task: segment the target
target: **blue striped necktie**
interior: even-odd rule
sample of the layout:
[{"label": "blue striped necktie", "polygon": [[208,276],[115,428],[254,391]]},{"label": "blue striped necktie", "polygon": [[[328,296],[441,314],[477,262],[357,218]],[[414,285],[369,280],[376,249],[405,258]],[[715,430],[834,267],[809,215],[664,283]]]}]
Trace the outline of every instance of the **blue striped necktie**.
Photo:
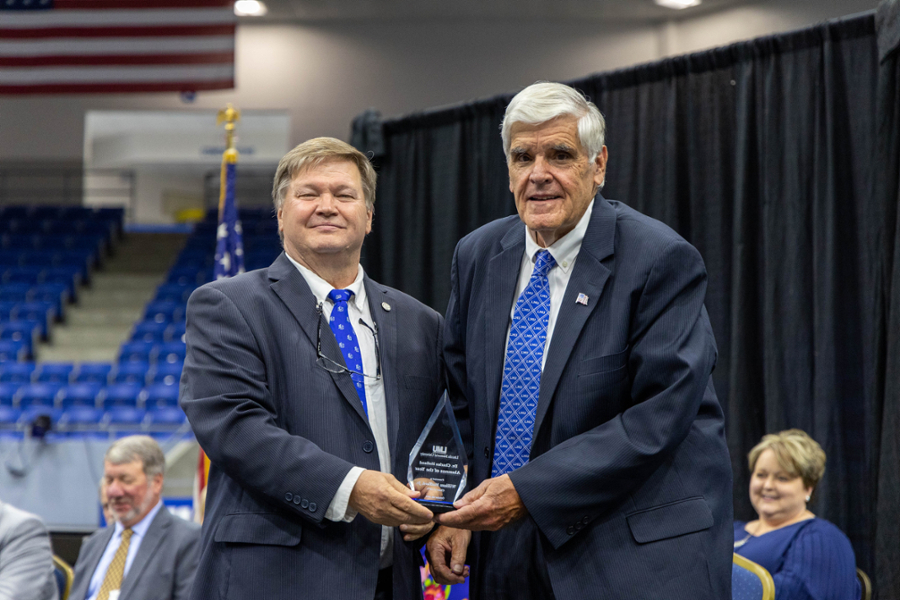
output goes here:
[{"label": "blue striped necktie", "polygon": [[549,251],[542,250],[537,253],[534,269],[528,284],[516,302],[507,349],[502,385],[492,475],[496,477],[515,470],[528,462],[531,448],[542,370],[542,359],[547,339],[547,333],[551,306],[548,273],[556,263]]},{"label": "blue striped necktie", "polygon": [[352,291],[344,289],[340,290],[334,289],[328,294],[328,298],[333,302],[334,306],[331,312],[329,323],[342,354],[347,368],[355,373],[350,374],[367,415],[367,407],[362,358],[357,337],[349,319],[348,300],[354,295]]}]

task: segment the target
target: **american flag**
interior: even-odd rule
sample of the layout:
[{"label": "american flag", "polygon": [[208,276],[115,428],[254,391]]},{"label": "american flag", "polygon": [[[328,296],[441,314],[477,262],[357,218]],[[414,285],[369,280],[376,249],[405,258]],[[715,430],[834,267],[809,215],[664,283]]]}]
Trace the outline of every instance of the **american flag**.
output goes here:
[{"label": "american flag", "polygon": [[235,197],[235,184],[236,152],[231,156],[228,151],[223,159],[222,170],[218,228],[217,229],[217,243],[215,255],[214,279],[219,279],[236,275],[244,272],[244,262],[241,225],[238,215]]},{"label": "american flag", "polygon": [[0,94],[105,93],[177,91],[182,92],[234,88],[235,19],[232,0],[0,0]]}]

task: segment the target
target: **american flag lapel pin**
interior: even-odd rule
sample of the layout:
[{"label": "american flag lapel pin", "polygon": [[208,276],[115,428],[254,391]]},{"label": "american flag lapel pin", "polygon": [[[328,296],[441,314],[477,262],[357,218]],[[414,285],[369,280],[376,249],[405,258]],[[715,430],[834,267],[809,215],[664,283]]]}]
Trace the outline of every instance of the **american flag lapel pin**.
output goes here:
[{"label": "american flag lapel pin", "polygon": [[576,303],[579,304],[586,306],[588,305],[588,301],[589,299],[587,295],[583,293],[579,293],[576,299]]}]

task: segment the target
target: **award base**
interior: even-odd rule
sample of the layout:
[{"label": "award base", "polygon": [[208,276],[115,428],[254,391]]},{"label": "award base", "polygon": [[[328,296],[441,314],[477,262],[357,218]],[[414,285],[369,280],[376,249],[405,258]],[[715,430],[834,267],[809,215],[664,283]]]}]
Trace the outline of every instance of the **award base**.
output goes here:
[{"label": "award base", "polygon": [[458,510],[450,503],[441,501],[421,500],[414,500],[435,514],[441,514],[451,512]]}]

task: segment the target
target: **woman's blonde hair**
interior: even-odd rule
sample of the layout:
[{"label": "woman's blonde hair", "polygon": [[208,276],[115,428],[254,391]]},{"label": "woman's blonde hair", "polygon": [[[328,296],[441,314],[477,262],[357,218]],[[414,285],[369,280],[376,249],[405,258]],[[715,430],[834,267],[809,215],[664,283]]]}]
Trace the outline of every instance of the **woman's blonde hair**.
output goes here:
[{"label": "woman's blonde hair", "polygon": [[756,462],[763,451],[772,450],[779,464],[788,474],[801,477],[806,488],[815,488],[823,476],[825,469],[826,455],[819,444],[803,431],[798,429],[789,429],[778,433],[765,435],[762,439],[748,454],[749,467],[752,473],[755,469]]}]

